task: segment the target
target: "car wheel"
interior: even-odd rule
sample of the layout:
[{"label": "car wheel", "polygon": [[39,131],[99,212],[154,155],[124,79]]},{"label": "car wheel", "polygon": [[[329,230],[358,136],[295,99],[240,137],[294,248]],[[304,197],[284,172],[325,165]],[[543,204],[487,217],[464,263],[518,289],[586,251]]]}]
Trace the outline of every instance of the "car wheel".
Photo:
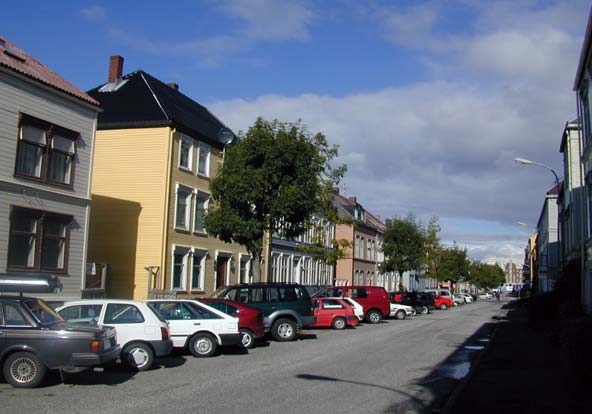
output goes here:
[{"label": "car wheel", "polygon": [[446,304],[442,303],[439,307],[440,310],[447,310],[448,306]]},{"label": "car wheel", "polygon": [[210,334],[204,333],[198,333],[193,336],[189,343],[189,349],[194,357],[210,357],[216,352],[217,348],[217,344],[214,338]]},{"label": "car wheel", "polygon": [[379,311],[375,310],[371,310],[367,313],[366,318],[366,319],[369,323],[373,324],[377,324],[380,323],[382,319],[382,315]]},{"label": "car wheel", "polygon": [[244,348],[249,349],[253,348],[255,343],[255,338],[253,334],[250,330],[246,329],[240,329],[239,331],[241,335],[241,343]]},{"label": "car wheel", "polygon": [[346,328],[347,324],[345,318],[341,317],[337,317],[333,319],[332,323],[332,327],[335,329],[342,330]]},{"label": "car wheel", "polygon": [[274,322],[272,326],[271,331],[273,337],[276,341],[285,342],[294,340],[296,337],[296,326],[295,322],[289,319],[285,318],[281,318]]},{"label": "car wheel", "polygon": [[424,306],[421,306],[418,312],[423,315],[428,314],[429,312],[429,308],[427,306],[423,305]]},{"label": "car wheel", "polygon": [[47,370],[46,366],[43,363],[36,355],[28,352],[20,352],[10,355],[5,361],[3,369],[5,380],[14,387],[19,388],[33,388],[38,386],[43,379]]},{"label": "car wheel", "polygon": [[139,371],[147,371],[151,367],[154,360],[154,354],[151,348],[146,344],[137,342],[125,346],[124,350],[122,352],[122,361],[131,369]]},{"label": "car wheel", "polygon": [[398,310],[395,314],[395,319],[400,320],[401,320],[405,319],[406,315],[405,311],[403,310]]}]

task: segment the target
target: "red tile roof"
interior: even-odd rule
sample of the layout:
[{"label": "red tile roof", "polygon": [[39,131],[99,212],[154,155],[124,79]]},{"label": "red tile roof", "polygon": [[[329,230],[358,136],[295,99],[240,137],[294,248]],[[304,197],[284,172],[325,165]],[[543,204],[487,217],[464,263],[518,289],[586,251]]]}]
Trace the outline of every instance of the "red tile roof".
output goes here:
[{"label": "red tile roof", "polygon": [[99,102],[94,99],[70,83],[19,48],[5,38],[0,36],[0,66],[4,67],[60,91],[77,98],[92,105],[99,106]]}]

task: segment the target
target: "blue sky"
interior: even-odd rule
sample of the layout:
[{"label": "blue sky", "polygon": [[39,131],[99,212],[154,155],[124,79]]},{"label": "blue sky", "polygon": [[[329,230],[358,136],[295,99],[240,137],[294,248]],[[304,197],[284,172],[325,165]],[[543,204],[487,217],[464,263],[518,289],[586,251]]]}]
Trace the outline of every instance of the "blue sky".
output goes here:
[{"label": "blue sky", "polygon": [[325,132],[330,142],[340,146],[340,160],[350,168],[340,187],[343,193],[356,196],[367,209],[384,218],[413,212],[421,218],[439,217],[444,243],[465,246],[473,258],[491,261],[521,260],[529,231],[514,224],[518,221],[536,224],[546,190],[553,185],[553,176],[543,169],[517,165],[512,160],[519,155],[549,165],[563,176],[558,149],[563,126],[577,112],[572,86],[591,2],[579,0],[551,1],[519,0],[377,1],[253,0],[145,2],[21,1],[4,4],[1,34],[85,91],[106,81],[109,55],[119,54],[125,57],[125,74],[140,68],[166,82],[179,82],[181,91],[209,108],[235,131],[244,130],[259,116],[293,122],[300,118],[313,131]]}]

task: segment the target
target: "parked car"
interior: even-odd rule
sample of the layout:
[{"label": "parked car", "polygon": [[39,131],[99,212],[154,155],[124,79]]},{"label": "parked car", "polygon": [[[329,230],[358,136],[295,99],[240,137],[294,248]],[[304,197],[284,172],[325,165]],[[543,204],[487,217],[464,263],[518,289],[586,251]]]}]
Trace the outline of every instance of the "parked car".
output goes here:
[{"label": "parked car", "polygon": [[265,326],[263,322],[263,312],[253,307],[240,303],[224,299],[206,298],[197,298],[195,299],[238,319],[239,332],[241,333],[241,343],[243,347],[250,349],[254,347],[256,340],[264,337],[266,332]]},{"label": "parked car", "polygon": [[458,293],[457,295],[462,298],[463,298],[466,304],[469,304],[474,302],[473,296],[468,293]]},{"label": "parked car", "polygon": [[222,298],[249,305],[263,311],[265,328],[270,330],[272,337],[277,341],[291,341],[296,339],[298,331],[304,327],[312,325],[316,322],[312,308],[312,302],[307,290],[298,284],[276,282],[278,283],[264,283],[240,284],[222,287],[209,296],[213,298]]},{"label": "parked car", "polygon": [[341,298],[313,298],[313,309],[316,322],[310,327],[331,327],[335,329],[342,330],[349,326],[355,327],[360,322],[355,315],[353,309],[346,301]]},{"label": "parked car", "polygon": [[416,315],[416,311],[413,307],[396,303],[390,302],[390,311],[389,316],[399,320],[405,319],[407,315],[408,316],[412,316]]},{"label": "parked car", "polygon": [[170,336],[169,326],[165,319],[147,305],[141,301],[110,299],[85,299],[77,301],[68,302],[56,309],[62,318],[72,323],[115,327],[117,332],[117,341],[121,348],[121,361],[133,370],[144,371],[150,369],[156,357],[167,356],[174,346]]},{"label": "parked car", "polygon": [[[66,322],[42,299],[22,295],[22,293],[51,293],[56,277],[51,275],[0,275],[0,291],[20,291],[21,296],[0,295],[0,364],[5,380],[15,388],[33,388],[40,384],[48,370],[59,369],[68,372],[75,372],[89,367],[102,365],[118,359],[120,351],[117,341],[115,329],[106,327],[77,326]],[[48,290],[41,289],[44,285]]]},{"label": "parked car", "polygon": [[418,314],[428,314],[430,311],[436,309],[433,296],[431,294],[413,291],[410,292],[390,292],[391,302],[398,303],[404,305],[411,306],[415,309]]},{"label": "parked car", "polygon": [[342,299],[346,301],[353,309],[355,316],[359,319],[357,320],[361,321],[364,319],[364,309],[362,305],[357,302],[353,299],[348,297],[342,297]]},{"label": "parked car", "polygon": [[491,293],[487,292],[482,292],[479,294],[479,298],[484,299],[492,299],[493,297],[493,295]]},{"label": "parked car", "polygon": [[426,289],[421,292],[426,292],[431,293],[434,298],[434,303],[436,308],[441,310],[445,310],[449,308],[454,306],[452,294],[449,289]]},{"label": "parked car", "polygon": [[206,304],[187,299],[155,299],[145,301],[164,318],[169,322],[174,348],[188,349],[194,357],[209,357],[215,354],[219,346],[231,346],[241,344],[242,335],[239,333],[238,318],[233,317]]},{"label": "parked car", "polygon": [[465,298],[458,295],[452,295],[453,305],[454,306],[461,306],[465,304],[466,303]]},{"label": "parked car", "polygon": [[390,316],[390,299],[388,293],[384,288],[376,286],[355,286],[337,286],[328,288],[318,293],[317,297],[350,297],[363,306],[365,313],[365,320],[370,323],[375,324],[379,323],[382,319]]}]

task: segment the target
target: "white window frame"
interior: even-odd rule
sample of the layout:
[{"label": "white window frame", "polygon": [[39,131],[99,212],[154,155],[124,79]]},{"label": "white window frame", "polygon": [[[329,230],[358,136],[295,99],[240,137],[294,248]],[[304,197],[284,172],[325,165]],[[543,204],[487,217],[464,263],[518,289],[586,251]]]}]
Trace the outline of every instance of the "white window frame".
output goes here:
[{"label": "white window frame", "polygon": [[[181,134],[179,141],[178,168],[186,171],[193,172],[193,162],[194,144],[193,139],[187,135]],[[188,157],[188,166],[181,165],[181,161],[182,143],[186,141],[190,145]]]},{"label": "white window frame", "polygon": [[[191,258],[190,283],[190,291],[195,292],[201,292],[205,291],[205,271],[206,261],[208,254],[208,250],[203,248],[193,247],[192,246],[191,251],[192,260]],[[193,271],[196,258],[200,260],[200,273],[198,277],[199,278],[198,287],[196,288],[193,287],[193,277],[194,279]]]},{"label": "white window frame", "polygon": [[[252,259],[251,255],[247,254],[240,253],[239,256],[239,265],[238,282],[241,283],[250,283],[251,281],[249,276],[250,272],[251,261]],[[243,270],[244,271],[245,279],[247,280],[241,280],[241,275],[243,274]],[[244,269],[243,267],[243,263],[245,264]]]},{"label": "white window frame", "polygon": [[[172,244],[171,263],[171,290],[178,291],[187,291],[187,285],[189,265],[189,258],[191,254],[192,249],[189,247],[178,245]],[[176,251],[185,252],[183,259],[183,268],[181,274],[179,287],[175,287],[174,284],[175,260],[175,255]]]},{"label": "white window frame", "polygon": [[[210,170],[211,150],[211,146],[207,144],[200,142],[198,145],[197,168],[196,166],[197,174],[200,176],[206,177],[210,177]],[[206,151],[206,163],[205,167],[206,171],[204,172],[200,171],[200,158],[202,154],[202,151]]]},{"label": "white window frame", "polygon": [[[190,227],[191,211],[193,208],[193,204],[192,202],[194,190],[191,188],[177,183],[176,186],[175,196],[174,227],[175,229],[189,231]],[[185,227],[178,226],[177,222],[178,214],[179,191],[181,188],[185,190],[189,193],[186,199],[186,206],[187,206],[185,214],[185,223],[186,223]]]},{"label": "white window frame", "polygon": [[204,217],[208,210],[210,198],[210,194],[198,190],[194,190],[195,197],[194,198],[194,202],[192,206],[193,216],[194,220],[193,221],[193,232],[200,234],[207,234],[205,227],[205,225],[203,229],[196,229],[197,217],[196,211],[197,207],[198,199],[202,199],[205,200],[204,205]]}]

